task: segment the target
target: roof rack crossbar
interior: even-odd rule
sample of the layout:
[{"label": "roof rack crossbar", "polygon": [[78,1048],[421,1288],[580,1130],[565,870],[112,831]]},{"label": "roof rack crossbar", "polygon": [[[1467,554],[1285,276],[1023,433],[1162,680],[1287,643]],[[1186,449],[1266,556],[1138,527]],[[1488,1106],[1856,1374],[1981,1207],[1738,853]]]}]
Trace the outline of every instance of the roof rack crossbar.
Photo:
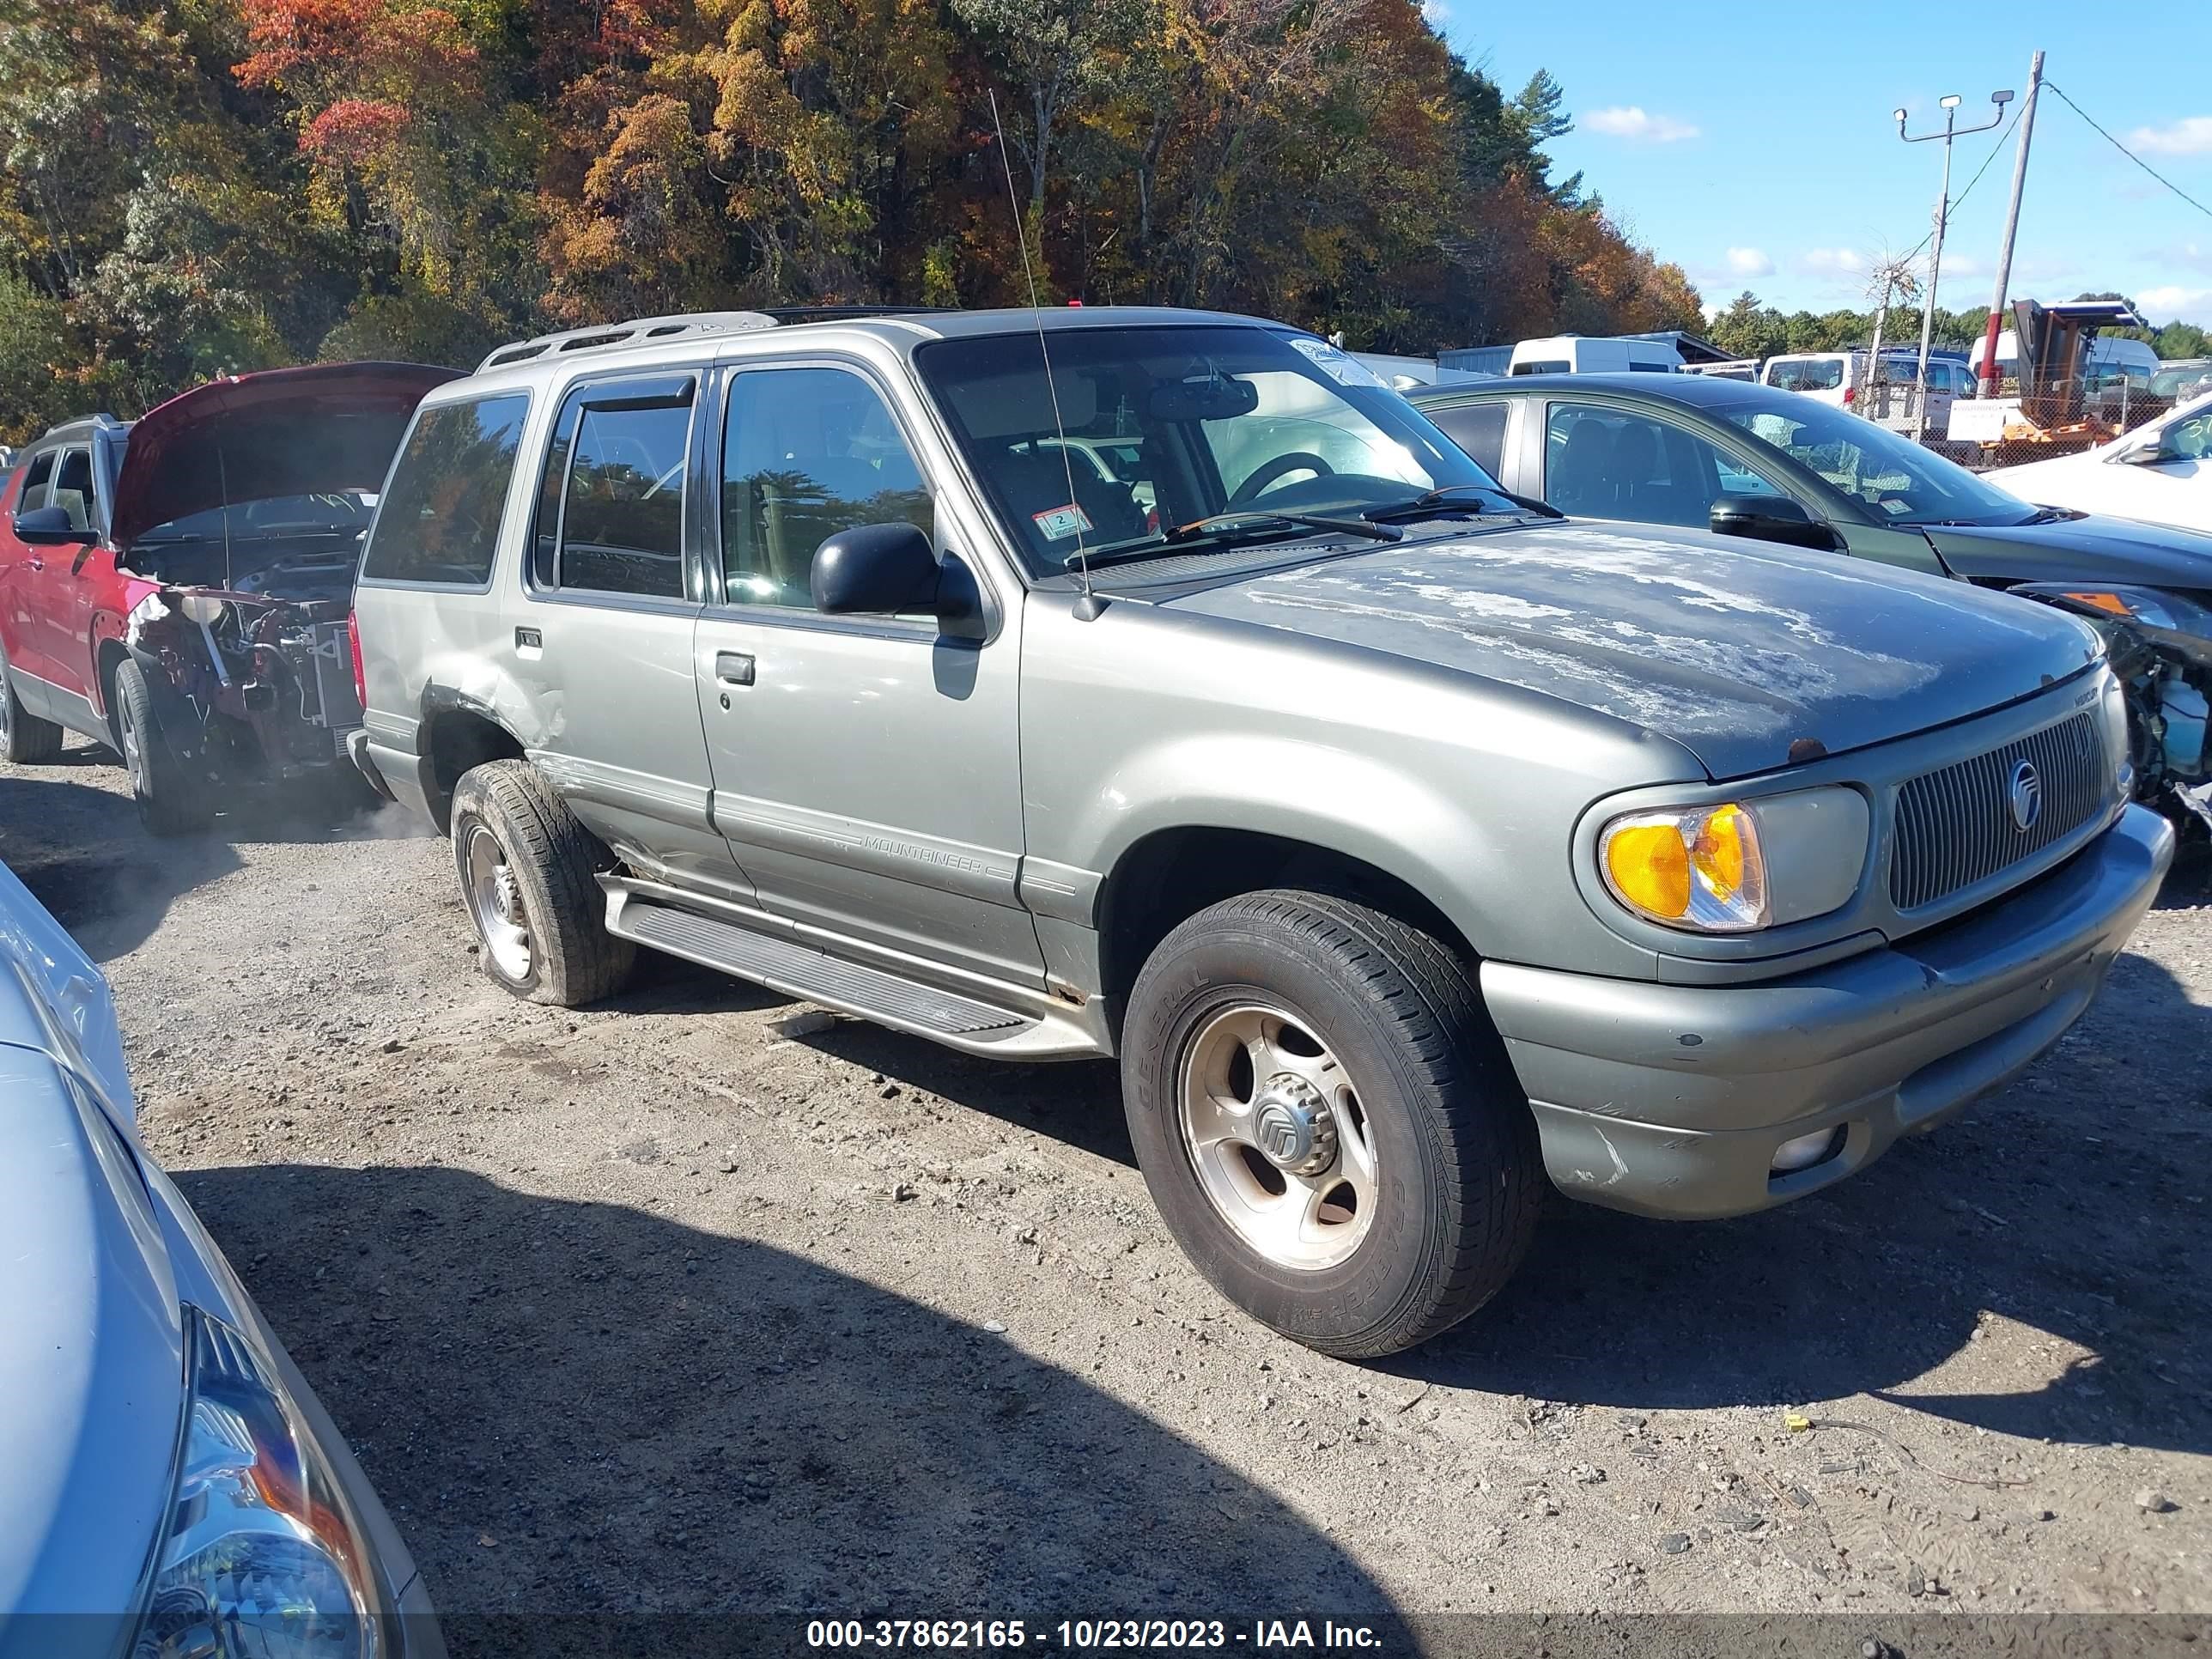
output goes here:
[{"label": "roof rack crossbar", "polygon": [[778,326],[778,319],[763,312],[733,311],[665,315],[583,327],[512,342],[491,350],[478,366],[477,373],[543,357],[691,336],[750,332]]}]

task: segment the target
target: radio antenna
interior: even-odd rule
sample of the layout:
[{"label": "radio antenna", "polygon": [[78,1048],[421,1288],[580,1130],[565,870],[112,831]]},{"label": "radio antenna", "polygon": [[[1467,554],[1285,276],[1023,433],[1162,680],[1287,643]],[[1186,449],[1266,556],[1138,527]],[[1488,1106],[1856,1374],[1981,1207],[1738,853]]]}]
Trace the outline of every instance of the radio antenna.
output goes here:
[{"label": "radio antenna", "polygon": [[1026,223],[1020,209],[1004,131],[994,89],[987,89],[999,151],[1018,240],[1061,458],[1077,544],[1072,559],[1079,576],[1080,594],[1073,613],[1079,620],[1090,621],[1103,609],[1092,589],[1084,537],[1085,522],[1074,489],[1072,460],[1049,355],[1036,281],[1028,246]]}]

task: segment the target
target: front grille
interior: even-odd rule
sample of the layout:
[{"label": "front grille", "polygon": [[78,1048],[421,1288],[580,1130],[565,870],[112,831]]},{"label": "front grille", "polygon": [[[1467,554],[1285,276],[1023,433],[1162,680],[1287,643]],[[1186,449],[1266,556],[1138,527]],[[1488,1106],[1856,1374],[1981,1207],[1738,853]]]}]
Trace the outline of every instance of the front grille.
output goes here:
[{"label": "front grille", "polygon": [[[1913,778],[1899,789],[1890,874],[1890,899],[1900,912],[1924,907],[2000,873],[2072,834],[2111,802],[2111,777],[2094,718],[2084,713],[1976,757]],[[2014,775],[2022,761],[2033,766],[2040,786],[2040,811],[2028,829],[2019,828],[2010,802]]]}]

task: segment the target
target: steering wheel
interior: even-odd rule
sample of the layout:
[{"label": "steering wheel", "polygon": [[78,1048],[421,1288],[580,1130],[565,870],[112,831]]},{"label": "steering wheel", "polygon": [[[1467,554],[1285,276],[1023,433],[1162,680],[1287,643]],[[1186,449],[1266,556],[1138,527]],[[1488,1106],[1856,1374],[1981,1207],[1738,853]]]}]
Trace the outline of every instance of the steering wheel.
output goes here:
[{"label": "steering wheel", "polygon": [[1235,489],[1226,504],[1231,507],[1240,507],[1251,501],[1270,486],[1293,471],[1310,471],[1317,477],[1333,476],[1334,470],[1322,457],[1310,452],[1291,452],[1278,456],[1261,465]]}]

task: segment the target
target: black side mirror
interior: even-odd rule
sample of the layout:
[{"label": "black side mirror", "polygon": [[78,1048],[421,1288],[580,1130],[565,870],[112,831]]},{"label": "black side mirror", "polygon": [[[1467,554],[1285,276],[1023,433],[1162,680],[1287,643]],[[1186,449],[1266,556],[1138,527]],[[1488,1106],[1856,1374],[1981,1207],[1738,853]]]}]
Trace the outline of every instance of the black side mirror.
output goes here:
[{"label": "black side mirror", "polygon": [[27,544],[59,546],[93,543],[98,538],[93,531],[74,526],[65,508],[48,506],[15,514],[13,531],[19,540]]},{"label": "black side mirror", "polygon": [[1808,509],[1794,499],[1776,495],[1723,494],[1715,500],[1710,510],[1709,525],[1714,533],[1779,542],[1819,550],[1832,550],[1838,544],[1828,526],[1815,520]]},{"label": "black side mirror", "polygon": [[940,571],[930,538],[914,525],[903,521],[854,527],[832,535],[817,546],[810,570],[810,589],[816,605],[823,614],[895,614],[909,611],[934,611]]}]

